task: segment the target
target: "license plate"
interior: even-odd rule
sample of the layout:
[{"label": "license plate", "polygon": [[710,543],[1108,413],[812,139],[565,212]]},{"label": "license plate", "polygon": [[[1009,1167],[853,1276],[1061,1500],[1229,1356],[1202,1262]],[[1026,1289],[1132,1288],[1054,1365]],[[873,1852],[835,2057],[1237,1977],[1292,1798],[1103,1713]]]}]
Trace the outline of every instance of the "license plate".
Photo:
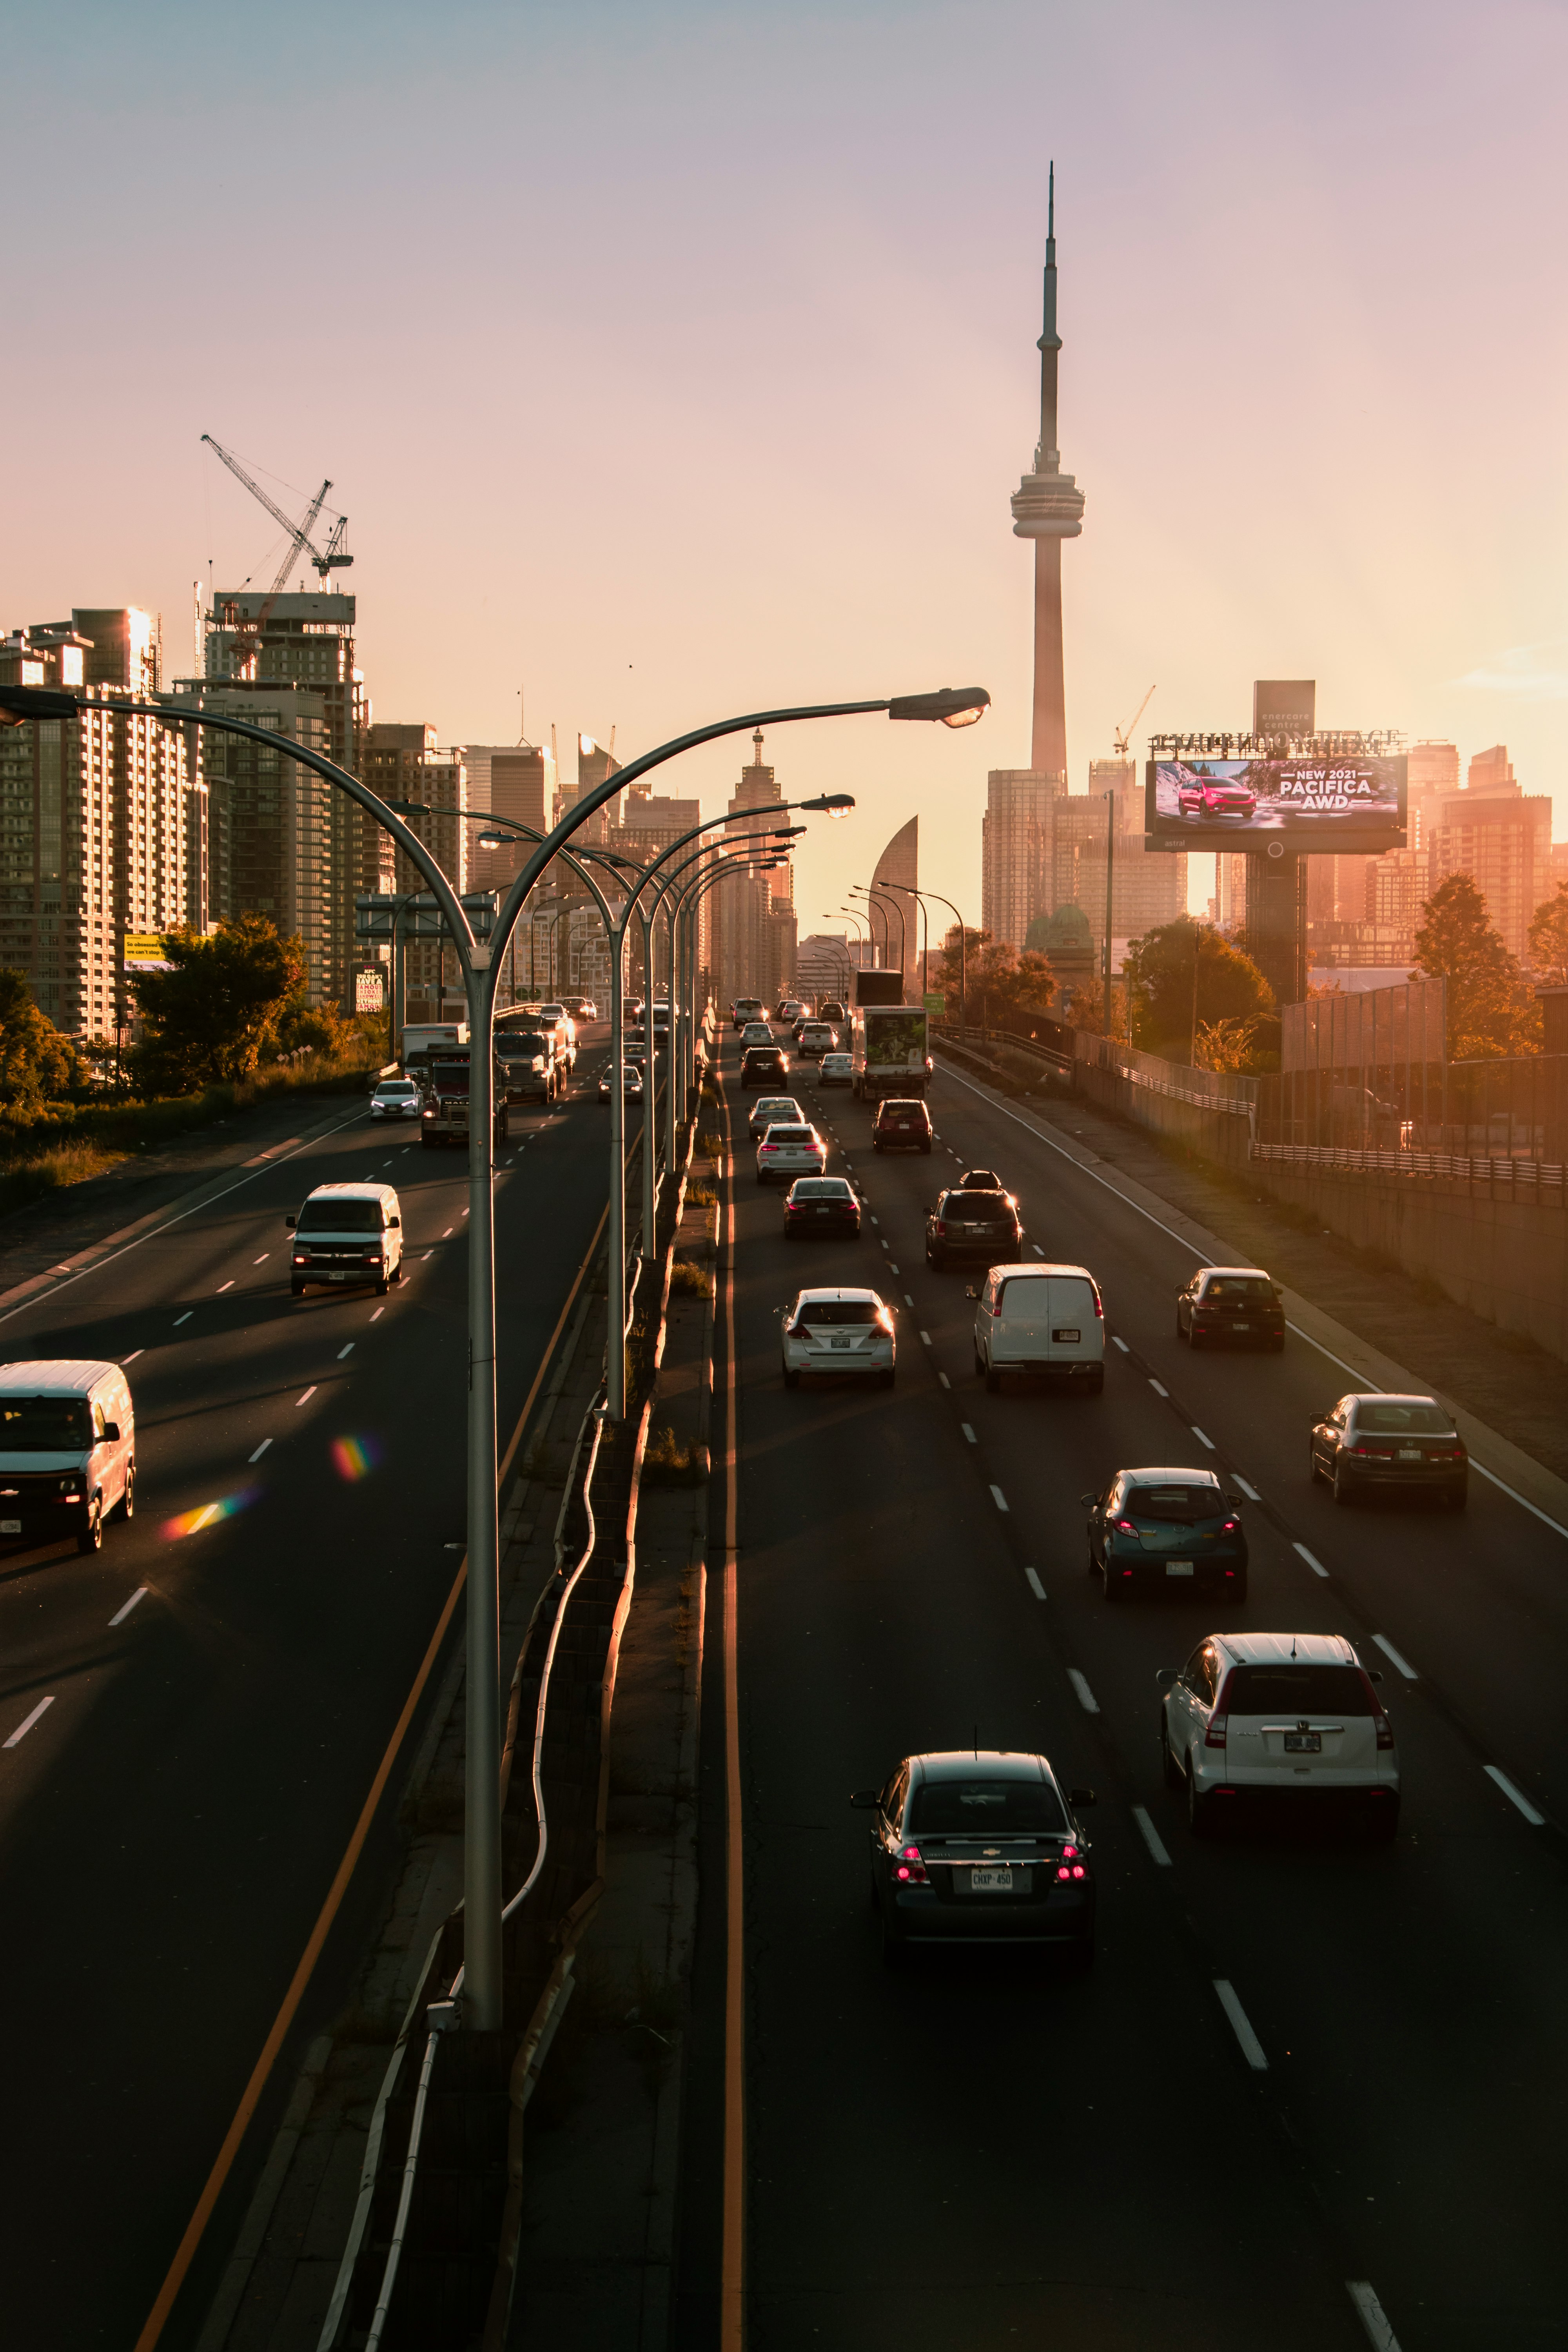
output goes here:
[{"label": "license plate", "polygon": [[1166,1576],[1191,1577],[1194,1572],[1194,1563],[1191,1560],[1169,1560],[1166,1564]]},{"label": "license plate", "polygon": [[335,1271],[330,1272],[327,1278],[332,1282],[342,1282],[346,1280],[346,1273]]},{"label": "license plate", "polygon": [[833,1213],[830,1209],[824,1207],[818,1209],[814,1213],[820,1217],[829,1217]]},{"label": "license plate", "polygon": [[852,1346],[851,1339],[834,1337],[829,1343],[830,1349],[834,1351],[848,1351]]},{"label": "license plate", "polygon": [[1285,1733],[1284,1739],[1284,1748],[1286,1753],[1310,1753],[1314,1754],[1321,1752],[1321,1735],[1315,1732],[1300,1733]]},{"label": "license plate", "polygon": [[1081,1342],[1081,1332],[1079,1328],[1064,1328],[1053,1329],[1052,1338],[1054,1343],[1062,1344],[1075,1344]]},{"label": "license plate", "polygon": [[986,1866],[973,1868],[970,1873],[970,1892],[977,1894],[984,1894],[1013,1891],[1014,1874],[1011,1866]]},{"label": "license plate", "polygon": [[1397,1453],[1397,1458],[1402,1461],[1420,1461],[1424,1458],[1420,1448],[1400,1448]]},{"label": "license plate", "polygon": [[1233,1328],[1237,1331],[1249,1331],[1251,1327],[1249,1322],[1238,1320],[1233,1324]]},{"label": "license plate", "polygon": [[23,1523],[19,1518],[0,1519],[0,1534],[21,1534]]}]

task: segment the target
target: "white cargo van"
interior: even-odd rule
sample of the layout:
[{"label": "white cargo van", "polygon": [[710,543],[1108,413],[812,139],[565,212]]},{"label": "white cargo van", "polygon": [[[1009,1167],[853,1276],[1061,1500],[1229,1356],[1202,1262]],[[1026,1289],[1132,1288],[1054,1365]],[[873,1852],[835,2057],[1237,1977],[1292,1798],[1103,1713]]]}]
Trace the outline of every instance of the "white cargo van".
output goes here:
[{"label": "white cargo van", "polygon": [[129,1519],[134,1509],[135,1454],[133,1406],[124,1371],[115,1363],[81,1360],[33,1360],[0,1367],[0,1542],[42,1543],[74,1534],[79,1552],[94,1553],[101,1548],[104,1520],[112,1514]]},{"label": "white cargo van", "polygon": [[1009,1264],[991,1268],[982,1287],[971,1287],[966,1294],[977,1300],[973,1341],[976,1368],[990,1392],[998,1391],[1005,1371],[1052,1376],[1097,1394],[1103,1387],[1104,1318],[1098,1286],[1083,1266],[1048,1264],[1028,1266]]},{"label": "white cargo van", "polygon": [[293,1233],[290,1294],[300,1297],[309,1284],[342,1286],[374,1283],[378,1294],[385,1295],[389,1284],[402,1280],[403,1236],[399,1198],[394,1187],[375,1182],[339,1182],[319,1186],[307,1199],[298,1216],[286,1216],[286,1227]]}]

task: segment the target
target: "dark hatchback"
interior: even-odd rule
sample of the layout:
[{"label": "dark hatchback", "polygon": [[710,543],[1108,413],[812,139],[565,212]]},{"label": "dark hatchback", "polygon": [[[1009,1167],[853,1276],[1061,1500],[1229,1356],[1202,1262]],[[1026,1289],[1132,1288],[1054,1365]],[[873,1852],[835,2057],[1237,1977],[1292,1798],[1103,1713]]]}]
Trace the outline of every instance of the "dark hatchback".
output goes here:
[{"label": "dark hatchback", "polygon": [[743,1089],[768,1087],[782,1087],[788,1076],[788,1062],[784,1052],[777,1046],[758,1046],[748,1047],[742,1055],[741,1084]]},{"label": "dark hatchback", "polygon": [[929,1155],[931,1150],[933,1130],[930,1112],[922,1099],[886,1097],[879,1105],[872,1129],[873,1148],[879,1152],[891,1149],[917,1150]]},{"label": "dark hatchback", "polygon": [[1000,1191],[957,1188],[944,1191],[929,1214],[926,1226],[926,1260],[938,1269],[952,1260],[973,1258],[989,1265],[1018,1261],[1022,1254],[1023,1231],[1015,1199]]},{"label": "dark hatchback", "polygon": [[1310,1440],[1310,1477],[1326,1479],[1342,1506],[1373,1491],[1434,1493],[1451,1508],[1463,1511],[1468,1500],[1468,1457],[1450,1412],[1431,1396],[1379,1394],[1344,1395],[1314,1424]]},{"label": "dark hatchback", "polygon": [[915,1755],[900,1763],[881,1790],[856,1791],[850,1803],[873,1813],[869,1842],[872,1893],[881,1925],[883,1959],[896,1965],[911,1943],[1026,1943],[1062,1947],[1074,1964],[1086,1968],[1093,1958],[1096,1891],[1089,1844],[1075,1816],[1096,1801],[1091,1789],[1062,1790],[1046,1756],[1018,1752],[968,1750]]},{"label": "dark hatchback", "polygon": [[839,1234],[854,1237],[860,1232],[861,1214],[859,1202],[847,1179],[828,1177],[801,1177],[792,1184],[784,1202],[785,1239]]},{"label": "dark hatchback", "polygon": [[1263,1348],[1279,1353],[1285,1342],[1285,1314],[1278,1287],[1261,1268],[1210,1268],[1195,1275],[1176,1297],[1176,1335],[1194,1349],[1210,1345]]},{"label": "dark hatchback", "polygon": [[1238,1498],[1225,1492],[1214,1474],[1200,1470],[1158,1466],[1117,1472],[1102,1493],[1079,1497],[1089,1513],[1087,1569],[1104,1577],[1104,1600],[1113,1604],[1162,1589],[1184,1598],[1197,1594],[1240,1602],[1247,1599],[1248,1552]]}]

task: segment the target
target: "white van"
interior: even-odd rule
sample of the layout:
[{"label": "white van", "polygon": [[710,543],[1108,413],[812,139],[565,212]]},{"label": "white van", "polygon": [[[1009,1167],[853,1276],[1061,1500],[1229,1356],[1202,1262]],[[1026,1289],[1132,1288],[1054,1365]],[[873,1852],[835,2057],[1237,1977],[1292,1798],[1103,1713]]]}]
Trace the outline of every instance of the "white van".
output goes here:
[{"label": "white van", "polygon": [[1094,1278],[1083,1266],[1048,1264],[1028,1266],[1011,1264],[992,1267],[982,1288],[970,1287],[966,1295],[977,1299],[973,1342],[976,1371],[984,1375],[988,1391],[999,1391],[1004,1371],[1055,1376],[1096,1394],[1103,1388],[1105,1331],[1102,1303]]},{"label": "white van", "polygon": [[0,1367],[0,1541],[40,1544],[74,1533],[79,1551],[90,1554],[101,1549],[104,1520],[112,1514],[129,1519],[133,1514],[135,1470],[134,1416],[130,1389],[121,1367],[111,1362],[78,1360],[33,1360]]},{"label": "white van", "polygon": [[293,1234],[290,1294],[298,1298],[310,1284],[337,1286],[374,1283],[379,1295],[402,1279],[403,1237],[399,1196],[392,1186],[373,1182],[338,1182],[319,1186],[307,1199],[298,1216],[289,1215],[284,1222]]}]

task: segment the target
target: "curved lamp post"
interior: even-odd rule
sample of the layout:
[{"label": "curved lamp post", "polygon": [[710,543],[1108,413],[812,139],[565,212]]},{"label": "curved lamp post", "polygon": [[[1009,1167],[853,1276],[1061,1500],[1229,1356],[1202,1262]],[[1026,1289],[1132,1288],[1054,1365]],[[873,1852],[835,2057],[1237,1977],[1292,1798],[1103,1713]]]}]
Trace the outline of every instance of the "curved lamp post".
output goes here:
[{"label": "curved lamp post", "polygon": [[890,960],[890,925],[888,919],[889,902],[899,917],[900,929],[900,950],[899,970],[902,981],[907,962],[907,934],[903,909],[895,898],[891,887],[872,885],[868,889],[864,886],[852,886],[849,896],[864,896],[868,906],[878,908],[881,912],[888,943],[888,950]]},{"label": "curved lamp post", "polygon": [[[729,718],[670,740],[609,774],[572,805],[526,860],[506,894],[490,940],[479,941],[450,882],[426,845],[368,784],[312,749],[226,712],[180,711],[168,702],[112,698],[113,710],[258,742],[321,776],[377,820],[426,878],[457,943],[469,1008],[468,1412],[467,1450],[467,1639],[464,1909],[465,2023],[477,2031],[499,2031],[502,2021],[500,1766],[501,1717],[496,1420],[493,1192],[493,1016],[502,956],[521,909],[545,867],[591,814],[642,775],[689,750],[731,734],[822,718],[884,713],[891,719],[973,724],[990,703],[987,690],[975,688],[903,697],[785,708]],[[96,691],[0,685],[0,721],[12,724],[76,718],[97,699]]]},{"label": "curved lamp post", "polygon": [[[963,918],[954,904],[934,891],[914,889],[911,886],[900,886],[911,887],[911,892],[921,903],[923,919],[925,898],[930,898],[946,908],[954,915],[958,929],[961,970],[960,991],[960,1026],[962,1032],[966,1023],[966,959],[965,929]],[[927,982],[929,985],[929,926],[926,934]]]}]

